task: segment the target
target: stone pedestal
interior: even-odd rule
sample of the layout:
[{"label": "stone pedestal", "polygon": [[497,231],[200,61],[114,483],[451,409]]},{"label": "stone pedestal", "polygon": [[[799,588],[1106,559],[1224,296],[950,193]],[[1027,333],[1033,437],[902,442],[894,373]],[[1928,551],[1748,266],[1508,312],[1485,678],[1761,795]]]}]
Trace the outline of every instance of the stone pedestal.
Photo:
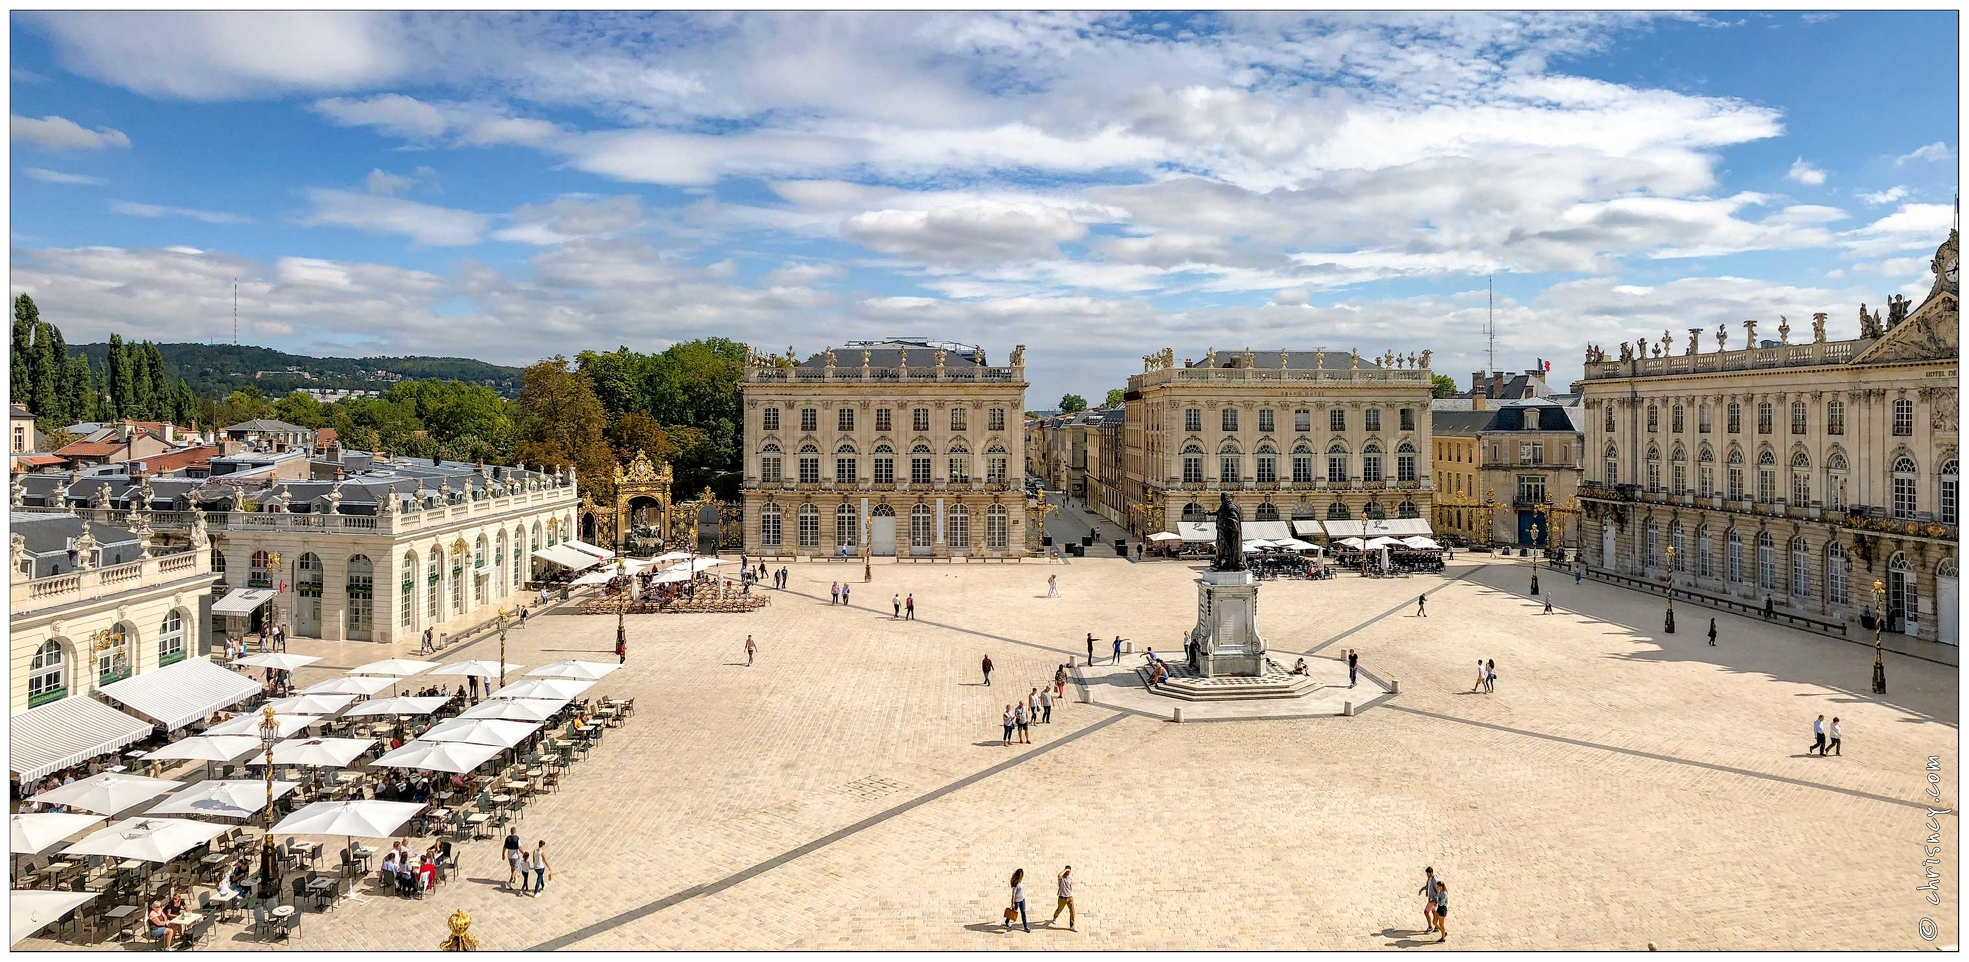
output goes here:
[{"label": "stone pedestal", "polygon": [[1249,571],[1213,571],[1205,571],[1198,581],[1199,588],[1197,620],[1190,639],[1197,647],[1197,672],[1203,677],[1236,676],[1255,677],[1263,674],[1266,646],[1257,629],[1256,597],[1258,588],[1255,576]]}]

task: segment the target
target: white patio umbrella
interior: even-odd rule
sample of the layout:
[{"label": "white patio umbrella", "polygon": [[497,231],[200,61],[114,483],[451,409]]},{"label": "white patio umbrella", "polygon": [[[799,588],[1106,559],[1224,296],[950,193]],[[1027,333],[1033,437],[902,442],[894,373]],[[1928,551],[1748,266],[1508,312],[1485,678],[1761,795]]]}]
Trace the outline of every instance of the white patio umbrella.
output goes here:
[{"label": "white patio umbrella", "polygon": [[687,560],[693,556],[691,552],[681,551],[670,551],[647,560],[651,563],[659,564],[663,563]]},{"label": "white patio umbrella", "polygon": [[234,665],[271,668],[289,671],[323,660],[320,657],[282,653],[263,653],[243,657],[233,660]]},{"label": "white patio umbrella", "polygon": [[[203,781],[173,795],[148,811],[148,815],[197,815],[242,819],[253,817],[266,807],[269,800],[265,783],[259,780],[244,779],[240,780],[213,780]],[[272,798],[278,799],[294,789],[299,783],[288,781],[274,781]]]},{"label": "white patio umbrella", "polygon": [[[234,718],[205,730],[208,736],[224,737],[245,736],[250,732],[257,746],[259,727],[263,720],[261,716],[249,713],[242,713]],[[292,714],[276,714],[277,736],[283,738],[290,737],[322,719],[320,715]],[[157,757],[155,752],[148,757]]]},{"label": "white patio umbrella", "polygon": [[367,701],[347,711],[342,717],[348,718],[383,715],[402,716],[429,714],[443,706],[450,699],[443,697],[394,697]]},{"label": "white patio umbrella", "polygon": [[31,855],[36,854],[91,825],[104,820],[101,815],[65,813],[17,813],[12,816],[10,852],[16,855]]},{"label": "white patio umbrella", "polygon": [[1380,536],[1366,542],[1366,548],[1370,550],[1375,550],[1397,546],[1404,546],[1402,542],[1394,538],[1385,536]]},{"label": "white patio umbrella", "polygon": [[[346,767],[374,743],[374,739],[342,738],[313,738],[309,739],[293,739],[275,744],[272,761],[276,765],[293,765],[338,768]],[[263,752],[248,760],[249,765],[264,765],[267,759]]]},{"label": "white patio umbrella", "polygon": [[1242,550],[1247,553],[1260,551],[1273,545],[1271,541],[1263,539],[1255,539],[1242,543]]},{"label": "white patio umbrella", "polygon": [[595,685],[595,681],[563,678],[535,678],[511,684],[491,693],[489,698],[552,698],[573,699]]},{"label": "white patio umbrella", "polygon": [[368,696],[393,687],[400,682],[398,678],[383,676],[345,676],[317,683],[302,690],[303,694],[352,694]]},{"label": "white patio umbrella", "polygon": [[1282,547],[1295,551],[1319,550],[1318,545],[1304,541],[1296,539],[1287,539],[1275,542],[1275,546]]},{"label": "white patio umbrella", "polygon": [[569,582],[569,587],[574,588],[604,585],[613,580],[618,575],[612,570],[589,572]]},{"label": "white patio umbrella", "polygon": [[653,582],[658,584],[681,583],[691,581],[695,575],[690,571],[686,570],[667,570],[654,577]]},{"label": "white patio umbrella", "polygon": [[1180,535],[1170,532],[1155,532],[1147,535],[1147,540],[1159,542],[1164,541],[1178,541],[1182,540]]},{"label": "white patio umbrella", "polygon": [[438,666],[437,662],[403,659],[384,659],[347,670],[348,675],[379,675],[405,677],[428,671]]},{"label": "white patio umbrella", "polygon": [[328,715],[340,711],[356,701],[356,696],[351,694],[304,694],[274,700],[270,703],[277,714],[299,714]]},{"label": "white patio umbrella", "polygon": [[540,723],[460,717],[442,722],[419,735],[417,740],[429,742],[458,742],[512,748],[540,729]]},{"label": "white patio umbrella", "polygon": [[10,893],[11,925],[11,945],[17,944],[76,908],[97,897],[100,893],[79,893],[68,891],[15,890]]},{"label": "white patio umbrella", "polygon": [[574,660],[566,660],[546,665],[525,674],[529,676],[563,677],[590,680],[599,679],[621,668],[621,664]]},{"label": "white patio umbrella", "polygon": [[397,829],[424,808],[423,803],[370,800],[318,801],[295,811],[275,826],[271,831],[293,835],[311,835],[344,836],[345,844],[352,845],[353,837],[383,838],[393,836]]},{"label": "white patio umbrella", "polygon": [[470,772],[505,750],[500,747],[462,742],[443,742],[413,741],[400,748],[388,753],[372,762],[371,767],[394,767],[460,773]]},{"label": "white patio umbrella", "polygon": [[1349,537],[1341,539],[1335,543],[1340,545],[1358,550],[1364,548],[1366,544],[1360,537]]},{"label": "white patio umbrella", "polygon": [[719,558],[700,558],[666,568],[665,571],[684,571],[699,572],[716,566],[738,563],[734,560]]},{"label": "white patio umbrella", "polygon": [[[494,678],[501,676],[501,662],[484,660],[469,660],[444,664],[432,672],[433,675],[452,675]],[[506,673],[513,673],[524,666],[519,664],[504,663]]]},{"label": "white patio umbrella", "polygon": [[521,699],[499,698],[485,701],[461,713],[458,717],[466,719],[493,719],[530,722],[544,722],[568,704],[569,699]]},{"label": "white patio umbrella", "polygon": [[1433,539],[1423,536],[1411,536],[1401,539],[1402,543],[1409,547],[1421,550],[1433,550],[1440,549],[1442,545]]},{"label": "white patio umbrella", "polygon": [[239,734],[218,733],[188,737],[148,752],[145,757],[149,759],[187,759],[192,760],[230,762],[259,747],[258,737]]},{"label": "white patio umbrella", "polygon": [[103,829],[72,845],[64,853],[70,855],[98,855],[120,859],[134,859],[151,862],[166,862],[226,831],[226,826],[184,819],[160,818],[146,815],[127,819]]},{"label": "white patio umbrella", "polygon": [[175,780],[106,772],[29,797],[31,801],[63,805],[113,817],[119,812],[180,788],[182,784]]}]

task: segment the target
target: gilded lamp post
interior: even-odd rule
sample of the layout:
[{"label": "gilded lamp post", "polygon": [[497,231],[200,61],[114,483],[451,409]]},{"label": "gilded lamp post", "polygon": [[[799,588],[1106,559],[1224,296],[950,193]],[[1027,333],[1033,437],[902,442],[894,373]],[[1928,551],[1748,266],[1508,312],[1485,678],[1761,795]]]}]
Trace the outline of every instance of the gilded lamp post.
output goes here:
[{"label": "gilded lamp post", "polygon": [[281,880],[277,870],[273,835],[273,804],[272,787],[274,772],[274,750],[279,738],[279,727],[273,706],[270,702],[264,708],[258,730],[264,749],[264,774],[266,794],[263,816],[264,833],[261,860],[259,896],[264,899],[278,898]]},{"label": "gilded lamp post", "polygon": [[[617,641],[618,647],[626,649],[626,610],[628,605],[630,590],[630,586],[624,583],[618,592],[618,614]],[[616,563],[619,578],[626,577],[627,573],[626,559],[618,555]],[[695,573],[695,567],[693,562],[693,577]]]},{"label": "gilded lamp post", "polygon": [[1666,548],[1668,582],[1667,605],[1664,626],[1664,633],[1669,634],[1675,633],[1675,626],[1673,608],[1673,601],[1675,558],[1675,547],[1671,545]]},{"label": "gilded lamp post", "polygon": [[1873,586],[1873,593],[1876,613],[1876,635],[1875,639],[1876,657],[1875,664],[1873,668],[1872,689],[1875,694],[1886,694],[1887,690],[1882,653],[1882,633],[1887,616],[1886,605],[1886,592],[1884,584],[1880,581],[1876,580]]},{"label": "gilded lamp post", "polygon": [[501,689],[505,686],[506,650],[507,635],[509,628],[509,618],[502,605],[497,617],[496,625],[499,642],[499,658],[500,666],[499,681]]}]

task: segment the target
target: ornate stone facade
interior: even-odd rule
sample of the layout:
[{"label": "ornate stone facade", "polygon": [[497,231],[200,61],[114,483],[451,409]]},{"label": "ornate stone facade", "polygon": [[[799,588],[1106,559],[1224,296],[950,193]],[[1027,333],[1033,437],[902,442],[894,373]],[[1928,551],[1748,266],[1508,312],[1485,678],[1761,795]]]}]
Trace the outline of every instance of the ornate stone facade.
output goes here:
[{"label": "ornate stone facade", "polygon": [[1958,296],[1954,281],[1956,234],[1936,254],[1936,286],[1917,308],[1893,302],[1887,322],[1862,307],[1861,338],[1827,341],[1824,315],[1816,316],[1812,343],[1790,344],[1788,319],[1780,319],[1781,342],[1756,342],[1753,322],[1746,322],[1746,349],[1641,358],[1625,348],[1621,361],[1589,348],[1585,383],[1586,472],[1582,556],[1590,568],[1666,583],[1672,566],[1676,586],[1759,605],[1768,597],[1777,608],[1832,621],[1852,620],[1865,608],[1879,609],[1873,584],[1881,583],[1891,631],[1955,643],[1958,548]]},{"label": "ornate stone facade", "polygon": [[1023,345],[1014,350],[1007,366],[989,365],[981,348],[913,339],[850,343],[797,362],[790,348],[785,356],[752,355],[745,380],[744,546],[755,557],[879,556],[1009,558],[1027,553],[1026,508],[1021,472],[1025,463]]},{"label": "ornate stone facade", "polygon": [[1377,359],[1326,351],[1208,352],[1203,360],[1177,365],[1171,349],[1144,357],[1144,372],[1128,378],[1121,473],[1126,510],[1139,534],[1174,530],[1181,520],[1209,521],[1220,492],[1229,492],[1247,521],[1381,517],[1429,517],[1432,498],[1429,352],[1403,357],[1390,352]]}]

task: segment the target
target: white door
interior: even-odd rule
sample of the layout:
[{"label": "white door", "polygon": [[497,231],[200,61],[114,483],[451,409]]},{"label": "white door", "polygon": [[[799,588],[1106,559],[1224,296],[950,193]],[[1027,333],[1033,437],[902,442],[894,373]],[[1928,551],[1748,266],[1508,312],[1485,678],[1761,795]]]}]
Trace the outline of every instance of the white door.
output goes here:
[{"label": "white door", "polygon": [[1610,571],[1617,570],[1615,561],[1616,539],[1616,533],[1613,527],[1606,526],[1602,528],[1602,569]]},{"label": "white door", "polygon": [[871,554],[879,556],[894,556],[896,552],[896,517],[892,516],[875,516],[870,519],[871,543]]},{"label": "white door", "polygon": [[1959,581],[1957,577],[1945,575],[1937,578],[1936,612],[1937,616],[1937,640],[1944,644],[1959,645],[1958,632]]}]

